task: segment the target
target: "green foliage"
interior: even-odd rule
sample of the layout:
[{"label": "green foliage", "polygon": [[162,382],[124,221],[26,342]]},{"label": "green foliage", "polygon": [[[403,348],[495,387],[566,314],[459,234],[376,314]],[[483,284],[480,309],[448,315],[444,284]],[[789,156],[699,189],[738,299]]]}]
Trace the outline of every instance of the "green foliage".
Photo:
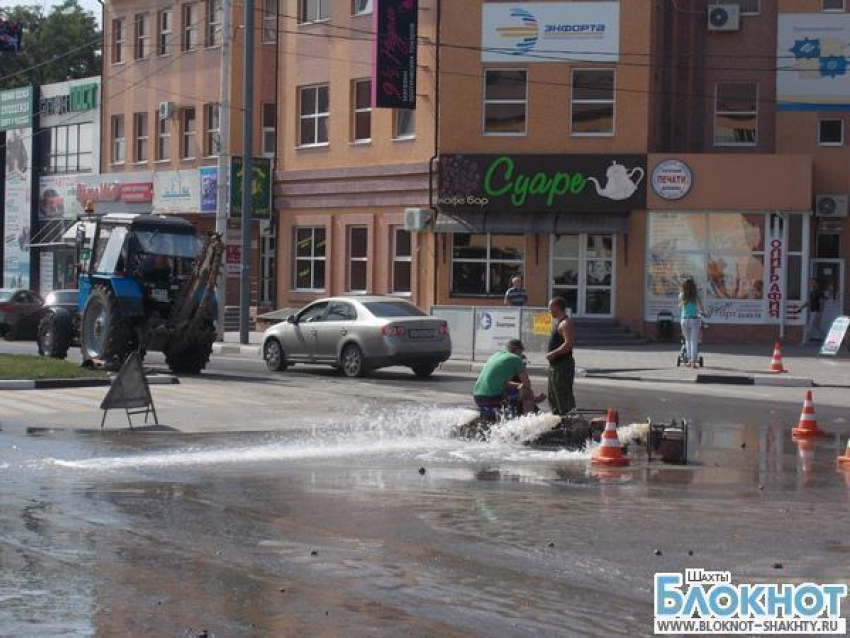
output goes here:
[{"label": "green foliage", "polygon": [[0,354],[0,379],[5,380],[65,379],[80,378],[97,378],[106,377],[105,373],[82,368],[78,365],[64,360],[28,355]]},{"label": "green foliage", "polygon": [[94,14],[82,8],[76,0],[65,0],[62,4],[55,6],[46,17],[40,5],[19,5],[0,9],[3,19],[22,22],[24,30],[23,53],[0,53],[0,90],[27,85],[39,85],[97,75],[101,74],[101,33]]}]

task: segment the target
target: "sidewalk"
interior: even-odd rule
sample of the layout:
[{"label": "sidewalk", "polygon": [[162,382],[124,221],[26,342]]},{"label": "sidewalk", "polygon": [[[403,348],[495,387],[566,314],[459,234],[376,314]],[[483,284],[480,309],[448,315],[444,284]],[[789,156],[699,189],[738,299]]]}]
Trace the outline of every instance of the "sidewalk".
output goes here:
[{"label": "sidewalk", "polygon": [[[673,343],[651,343],[647,344],[599,348],[577,348],[576,355],[577,376],[662,383],[719,383],[741,385],[775,385],[799,387],[817,386],[850,388],[850,357],[844,349],[838,358],[817,356],[818,348],[814,343],[806,347],[787,345],[782,348],[783,363],[788,372],[784,374],[770,374],[772,344],[740,346],[708,345],[703,350],[704,368],[694,370],[676,365],[680,345]],[[239,354],[261,358],[262,332],[249,332],[249,345],[239,344],[239,332],[226,332],[225,341],[214,344],[214,352],[218,354]],[[467,357],[455,356],[441,366],[441,370],[448,372],[478,373],[484,365],[486,357],[473,361]],[[546,376],[547,363],[541,354],[531,354],[529,372],[533,376]]]}]

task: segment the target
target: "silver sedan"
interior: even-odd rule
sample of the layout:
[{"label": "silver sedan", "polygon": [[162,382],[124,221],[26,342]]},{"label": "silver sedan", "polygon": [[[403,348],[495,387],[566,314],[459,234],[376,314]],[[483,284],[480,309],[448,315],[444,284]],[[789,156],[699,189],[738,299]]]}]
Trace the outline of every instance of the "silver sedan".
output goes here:
[{"label": "silver sedan", "polygon": [[451,355],[451,340],[446,322],[431,316],[407,301],[393,297],[359,296],[355,297],[336,297],[317,300],[282,322],[267,329],[263,337],[263,357],[270,371],[280,371],[295,363],[326,364],[336,367],[349,377],[361,376],[371,370],[392,366],[409,366],[417,377],[427,377]]}]

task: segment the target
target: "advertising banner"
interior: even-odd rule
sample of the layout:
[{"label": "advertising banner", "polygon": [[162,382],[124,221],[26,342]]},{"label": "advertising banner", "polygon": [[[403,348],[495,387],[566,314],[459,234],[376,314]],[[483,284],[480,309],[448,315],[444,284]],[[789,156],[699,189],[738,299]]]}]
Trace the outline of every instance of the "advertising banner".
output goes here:
[{"label": "advertising banner", "polygon": [[[252,178],[251,183],[252,219],[262,218],[266,219],[271,217],[271,188],[272,184],[271,165],[271,158],[254,158],[251,162]],[[231,163],[230,186],[231,199],[230,212],[230,217],[241,217],[242,207],[242,190],[243,166],[241,158],[233,158]]]},{"label": "advertising banner", "polygon": [[3,272],[3,287],[30,288],[30,250],[28,246],[31,231],[32,191],[32,127],[9,130],[6,135],[5,162],[5,198]]},{"label": "advertising banner", "polygon": [[213,214],[217,212],[217,205],[218,199],[217,195],[218,183],[218,171],[217,167],[203,167],[199,169],[200,177],[201,200],[200,211],[203,214],[209,213]]},{"label": "advertising banner", "polygon": [[838,316],[834,321],[825,340],[821,346],[819,354],[831,356],[838,356],[841,345],[845,338],[847,331],[850,326],[850,317],[846,316]]},{"label": "advertising banner", "polygon": [[4,131],[31,126],[33,113],[33,88],[30,86],[0,92],[0,131]]},{"label": "advertising banner", "polygon": [[373,22],[376,35],[373,49],[372,103],[375,108],[384,108],[415,109],[416,102],[417,50],[418,24],[418,0],[375,0]]},{"label": "advertising banner", "polygon": [[482,62],[494,62],[533,63],[586,61],[616,63],[619,58],[619,42],[620,2],[547,2],[525,3],[519,5],[508,3],[487,3],[483,4],[482,29]]},{"label": "advertising banner", "polygon": [[850,14],[835,12],[825,13],[796,13],[780,14],[778,18],[777,65],[777,110],[787,110],[850,109],[850,76],[848,72],[847,43],[850,39]]},{"label": "advertising banner", "polygon": [[526,210],[534,211],[617,212],[646,209],[646,168],[647,160],[645,155],[544,155],[445,155],[440,157],[439,207],[446,211],[471,211],[488,212]]},{"label": "advertising banner", "polygon": [[139,172],[135,173],[116,173],[105,175],[78,177],[76,197],[79,205],[84,207],[89,200],[94,206],[97,214],[117,212],[138,213],[150,213],[153,200],[153,190],[152,174],[148,172]]},{"label": "advertising banner", "polygon": [[39,199],[38,206],[40,220],[55,219],[73,219],[80,215],[84,214],[84,207],[85,201],[79,201],[78,196],[81,177],[77,175],[56,175],[41,178],[39,184]]},{"label": "advertising banner", "polygon": [[200,209],[200,189],[199,174],[196,169],[179,171],[157,171],[153,173],[153,212],[166,214],[175,213],[198,213]]},{"label": "advertising banner", "polygon": [[475,312],[476,321],[474,338],[475,352],[483,354],[491,354],[504,348],[509,340],[520,338],[520,309],[488,309],[480,309]]}]

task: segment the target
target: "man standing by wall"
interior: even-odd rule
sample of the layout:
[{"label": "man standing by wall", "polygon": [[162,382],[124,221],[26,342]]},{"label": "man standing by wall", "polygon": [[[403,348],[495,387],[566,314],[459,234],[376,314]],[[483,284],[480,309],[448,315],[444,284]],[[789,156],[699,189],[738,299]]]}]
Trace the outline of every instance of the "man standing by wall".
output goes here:
[{"label": "man standing by wall", "polygon": [[524,306],[527,302],[527,294],[522,285],[522,279],[520,276],[516,276],[511,279],[512,285],[506,292],[504,298],[504,305],[509,306]]},{"label": "man standing by wall", "polygon": [[548,380],[548,401],[553,414],[560,415],[567,415],[576,405],[573,389],[575,370],[575,364],[573,356],[574,338],[574,328],[571,320],[566,314],[566,300],[561,297],[555,297],[549,301],[548,306],[549,311],[554,320],[546,357],[549,363]]}]

